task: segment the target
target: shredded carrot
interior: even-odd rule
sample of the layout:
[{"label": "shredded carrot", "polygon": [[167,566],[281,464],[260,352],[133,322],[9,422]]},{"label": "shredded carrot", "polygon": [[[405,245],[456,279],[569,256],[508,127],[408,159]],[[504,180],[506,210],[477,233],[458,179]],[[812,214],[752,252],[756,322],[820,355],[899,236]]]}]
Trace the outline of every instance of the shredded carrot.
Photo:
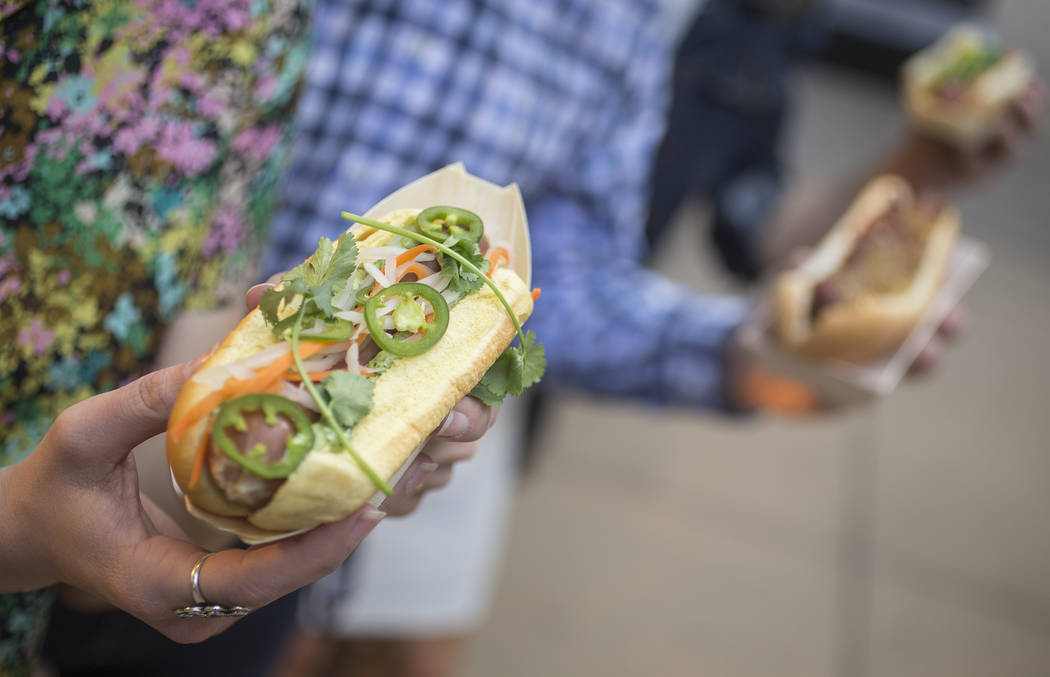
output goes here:
[{"label": "shredded carrot", "polygon": [[[308,372],[308,375],[311,381],[315,382],[320,381],[336,370],[324,370],[326,371]],[[300,383],[302,380],[301,376],[296,370],[285,374],[284,378],[288,381]]]},{"label": "shredded carrot", "polygon": [[396,265],[400,266],[409,261],[414,259],[422,253],[426,251],[431,251],[438,252],[438,249],[432,245],[426,244],[421,244],[419,245],[407,250],[398,256],[395,260]]},{"label": "shredded carrot", "polygon": [[492,274],[500,264],[509,264],[509,253],[507,249],[503,247],[496,247],[491,249],[487,252],[486,257],[490,262],[490,269],[488,275],[491,279]]},{"label": "shredded carrot", "polygon": [[532,298],[534,302],[538,300],[541,294],[541,288],[537,287],[532,290]]},{"label": "shredded carrot", "polygon": [[433,274],[432,271],[421,264],[417,263],[413,263],[405,268],[401,273],[398,279],[399,282],[405,276],[410,273],[414,273],[419,281],[420,280]]},{"label": "shredded carrot", "polygon": [[173,442],[178,442],[189,427],[219,405],[226,399],[226,393],[222,390],[217,390],[208,394],[196,403],[179,419],[170,425],[168,433]]},{"label": "shredded carrot", "polygon": [[[175,443],[179,440],[189,427],[205,416],[217,406],[228,399],[253,392],[266,392],[279,383],[282,374],[294,364],[293,354],[289,351],[256,373],[253,377],[246,379],[228,379],[221,389],[210,393],[196,403],[179,419],[170,426],[169,433]],[[299,343],[299,351],[301,358],[306,358],[318,352],[328,344],[324,342],[311,341]]]},{"label": "shredded carrot", "polygon": [[203,435],[196,455],[190,479],[189,489],[193,489],[199,482],[203,468],[209,437],[208,435]]},{"label": "shredded carrot", "polygon": [[[252,377],[248,379],[228,379],[224,385],[223,390],[228,396],[233,397],[254,392],[260,392],[266,389],[294,364],[294,360],[291,350],[259,371]],[[315,341],[311,342],[300,342],[299,347],[299,354],[302,359],[308,358],[329,344],[325,342]]]}]

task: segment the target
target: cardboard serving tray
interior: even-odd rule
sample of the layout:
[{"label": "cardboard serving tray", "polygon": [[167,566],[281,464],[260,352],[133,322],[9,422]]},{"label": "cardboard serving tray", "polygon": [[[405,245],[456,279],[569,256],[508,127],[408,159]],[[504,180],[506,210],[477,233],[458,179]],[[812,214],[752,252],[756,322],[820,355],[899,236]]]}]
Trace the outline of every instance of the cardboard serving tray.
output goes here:
[{"label": "cardboard serving tray", "polygon": [[942,322],[989,265],[991,252],[985,243],[963,236],[957,245],[944,284],[916,326],[895,353],[882,359],[864,364],[809,359],[792,352],[780,344],[775,335],[773,308],[769,302],[760,304],[753,316],[741,329],[740,340],[746,354],[751,357],[759,368],[796,380],[812,389],[822,403],[837,405],[861,404],[889,394],[895,390],[916,358],[935,333]]},{"label": "cardboard serving tray", "polygon": [[[455,163],[426,175],[404,186],[381,200],[362,215],[378,220],[393,211],[406,208],[423,208],[436,205],[449,205],[471,210],[482,218],[489,243],[503,243],[510,252],[510,266],[528,286],[531,282],[531,245],[528,224],[523,200],[517,184],[500,186],[470,174],[461,163]],[[271,531],[258,528],[241,518],[224,517],[196,508],[182,493],[172,475],[172,480],[176,493],[183,497],[187,512],[219,529],[236,535],[244,542],[252,545],[272,542],[303,533],[309,529],[284,532]],[[425,440],[409,457],[388,483],[394,488],[425,445]],[[368,503],[378,507],[386,497],[378,490]],[[356,211],[355,205],[347,205],[348,211]]]}]

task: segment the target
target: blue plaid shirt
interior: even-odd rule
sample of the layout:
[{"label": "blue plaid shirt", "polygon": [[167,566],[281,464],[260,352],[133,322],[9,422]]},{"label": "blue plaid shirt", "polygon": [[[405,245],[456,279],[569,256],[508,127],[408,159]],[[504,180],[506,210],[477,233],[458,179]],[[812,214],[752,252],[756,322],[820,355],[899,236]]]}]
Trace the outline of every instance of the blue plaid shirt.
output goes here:
[{"label": "blue plaid shirt", "polygon": [[310,254],[320,235],[331,236],[345,228],[340,210],[363,210],[408,181],[454,161],[463,161],[469,171],[499,184],[517,181],[524,195],[532,233],[534,281],[544,292],[529,323],[546,347],[549,364],[545,386],[571,386],[598,393],[717,408],[723,406],[723,356],[729,333],[744,319],[745,305],[738,300],[697,294],[643,268],[645,215],[652,156],[664,130],[670,69],[670,39],[662,33],[658,0],[320,0],[317,4],[314,51],[299,109],[300,137],[285,184],[284,204],[264,266],[269,271],[288,269]]}]

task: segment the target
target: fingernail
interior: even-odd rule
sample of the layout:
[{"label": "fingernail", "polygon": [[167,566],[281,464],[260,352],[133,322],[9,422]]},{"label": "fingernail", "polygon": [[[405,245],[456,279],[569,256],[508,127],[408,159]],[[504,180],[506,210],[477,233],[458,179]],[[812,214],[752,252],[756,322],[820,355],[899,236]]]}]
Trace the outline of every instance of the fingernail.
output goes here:
[{"label": "fingernail", "polygon": [[352,528],[349,537],[350,543],[357,543],[361,541],[386,517],[386,513],[373,507],[368,507],[360,516]]},{"label": "fingernail", "polygon": [[469,426],[467,415],[453,409],[445,419],[437,434],[440,437],[455,438],[465,433]]},{"label": "fingernail", "polygon": [[424,462],[415,470],[410,478],[406,490],[407,496],[414,496],[420,493],[422,490],[427,478],[438,468],[438,464],[433,462]]},{"label": "fingernail", "polygon": [[248,295],[255,291],[260,290],[265,290],[275,286],[273,283],[265,282],[254,285],[247,290],[246,295]]},{"label": "fingernail", "polygon": [[192,377],[196,372],[211,355],[214,351],[214,348],[206,353],[195,358],[186,363],[183,370],[184,375],[188,378]]}]

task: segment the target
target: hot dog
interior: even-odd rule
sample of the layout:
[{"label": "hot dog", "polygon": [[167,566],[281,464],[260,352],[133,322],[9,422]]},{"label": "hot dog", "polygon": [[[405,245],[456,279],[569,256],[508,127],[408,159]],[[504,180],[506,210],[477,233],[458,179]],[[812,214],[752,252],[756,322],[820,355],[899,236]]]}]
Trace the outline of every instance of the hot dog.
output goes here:
[{"label": "hot dog", "polygon": [[867,185],[844,216],[829,231],[809,258],[799,267],[781,274],[775,285],[777,329],[781,342],[791,349],[805,356],[854,362],[868,361],[893,352],[911,331],[941,285],[947,271],[958,236],[960,221],[958,211],[938,198],[916,197],[908,184],[896,176],[882,176]]},{"label": "hot dog", "polygon": [[909,59],[902,71],[905,109],[920,128],[964,148],[978,147],[993,136],[1002,118],[1016,102],[1018,97],[1033,81],[1035,73],[1031,60],[1017,49],[1004,48],[973,28],[961,27],[952,31],[937,43]]},{"label": "hot dog", "polygon": [[[545,366],[541,346],[519,326],[530,316],[534,300],[522,279],[505,265],[509,252],[496,246],[485,259],[483,225],[476,214],[449,206],[395,211],[379,223],[345,215],[367,225],[355,227],[333,243],[323,238],[313,256],[283,279],[218,347],[180,392],[169,422],[166,454],[175,480],[193,507],[226,523],[242,519],[247,532],[257,528],[282,533],[344,518],[382,490],[461,397],[471,392],[490,404],[537,381]],[[507,348],[516,335],[523,340],[515,347]]]}]

